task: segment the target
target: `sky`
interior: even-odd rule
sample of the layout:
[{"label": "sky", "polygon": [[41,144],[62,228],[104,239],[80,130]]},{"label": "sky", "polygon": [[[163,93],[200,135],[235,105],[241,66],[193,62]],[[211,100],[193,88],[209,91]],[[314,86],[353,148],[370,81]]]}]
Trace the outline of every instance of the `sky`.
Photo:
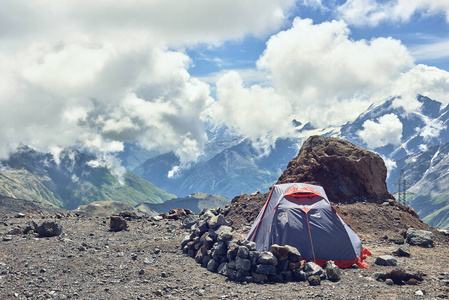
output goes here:
[{"label": "sky", "polygon": [[[0,7],[0,158],[5,158],[21,144],[57,154],[65,147],[77,147],[96,154],[106,166],[121,165],[115,157],[129,141],[144,148],[161,152],[174,151],[181,161],[181,167],[197,159],[202,153],[207,140],[205,126],[225,126],[237,134],[247,137],[262,148],[272,144],[276,138],[294,136],[293,119],[319,127],[338,126],[353,120],[370,105],[398,95],[403,100],[397,103],[409,110],[419,110],[415,95],[422,94],[444,103],[449,103],[449,2],[445,0],[398,0],[394,1],[358,0],[339,1],[303,0],[214,0],[150,0],[110,1],[2,0]],[[392,133],[378,124],[392,124],[396,133],[402,128],[393,115],[385,118],[375,126],[377,136]]]}]

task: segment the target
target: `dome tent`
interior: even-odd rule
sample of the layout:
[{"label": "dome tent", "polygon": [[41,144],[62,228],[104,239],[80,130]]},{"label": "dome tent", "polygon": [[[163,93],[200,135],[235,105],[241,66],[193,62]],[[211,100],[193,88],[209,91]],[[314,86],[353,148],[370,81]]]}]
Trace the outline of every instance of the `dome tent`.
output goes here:
[{"label": "dome tent", "polygon": [[273,244],[293,246],[298,249],[304,259],[311,260],[321,265],[329,260],[333,260],[337,266],[344,268],[356,264],[361,268],[370,268],[363,260],[366,256],[370,254],[368,250],[362,247],[359,237],[338,215],[336,211],[331,205],[323,188],[319,186],[302,183],[287,183],[273,186],[268,199],[261,210],[247,236],[247,240],[254,241],[259,252],[268,251]]}]

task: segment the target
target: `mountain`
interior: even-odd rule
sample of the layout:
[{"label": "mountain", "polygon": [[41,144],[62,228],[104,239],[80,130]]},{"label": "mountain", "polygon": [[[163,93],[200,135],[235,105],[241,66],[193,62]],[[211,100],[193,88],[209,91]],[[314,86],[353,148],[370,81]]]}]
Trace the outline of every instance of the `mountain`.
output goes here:
[{"label": "mountain", "polygon": [[[436,101],[424,96],[418,95],[417,100],[421,105],[419,110],[411,112],[406,111],[403,107],[397,106],[395,101],[400,97],[394,97],[380,104],[371,106],[354,121],[341,126],[340,137],[346,139],[362,148],[370,149],[387,158],[397,160],[414,153],[420,152],[429,146],[442,143],[449,142],[449,105],[444,106],[441,102]],[[401,138],[399,142],[395,144],[385,141],[386,145],[372,148],[361,136],[361,132],[368,121],[379,124],[381,118],[387,115],[391,115],[396,116],[402,125]],[[389,124],[384,124],[385,128],[387,128]]]},{"label": "mountain", "polygon": [[[228,143],[219,140],[220,145],[210,145],[209,148],[221,149],[221,151],[208,159],[203,157],[199,162],[171,177],[166,176],[173,167],[179,165],[179,161],[174,153],[167,153],[150,159],[132,171],[145,179],[154,183],[163,189],[180,196],[197,192],[222,195],[229,198],[245,193],[261,190],[265,191],[275,182],[287,165],[289,160],[297,154],[298,148],[296,139],[278,139],[272,149],[265,154],[256,149],[249,140],[245,139],[235,144],[236,140]],[[222,149],[224,144],[230,145],[229,148]]]},{"label": "mountain", "polygon": [[118,177],[113,175],[109,169],[105,167],[97,166],[95,157],[80,152],[74,149],[63,150],[56,159],[52,154],[39,152],[24,145],[8,159],[0,162],[0,195],[37,201],[67,209],[74,209],[80,205],[84,205],[96,201],[118,201],[135,205],[141,202],[159,203],[177,197],[158,188],[151,183],[130,172],[126,172],[120,182]]},{"label": "mountain", "polygon": [[399,170],[404,170],[404,178],[408,186],[407,200],[425,222],[432,226],[442,228],[449,228],[449,142],[444,144],[431,146],[425,151],[410,155],[402,159],[397,161],[398,168],[394,171],[399,174]]},{"label": "mountain", "polygon": [[183,198],[177,198],[167,201],[163,203],[142,203],[137,206],[136,209],[143,212],[148,212],[165,213],[167,214],[171,209],[178,208],[186,208],[191,210],[195,213],[199,213],[205,208],[212,208],[223,207],[232,202],[228,199],[219,195],[214,195],[202,193],[195,193]]}]

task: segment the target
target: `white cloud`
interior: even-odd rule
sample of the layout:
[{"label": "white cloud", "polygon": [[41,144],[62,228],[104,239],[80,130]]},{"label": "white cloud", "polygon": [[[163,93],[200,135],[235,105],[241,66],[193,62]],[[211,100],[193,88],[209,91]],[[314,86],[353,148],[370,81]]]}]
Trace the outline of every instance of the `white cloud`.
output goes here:
[{"label": "white cloud", "polygon": [[412,46],[410,50],[413,56],[417,59],[424,59],[433,60],[447,58],[449,57],[449,39],[438,39],[429,43]]},{"label": "white cloud", "polygon": [[[413,66],[413,60],[406,48],[400,41],[389,38],[377,38],[370,41],[349,39],[350,32],[345,23],[341,21],[326,22],[314,25],[311,20],[296,18],[291,29],[283,31],[271,37],[264,53],[258,61],[258,67],[271,72],[274,83],[278,91],[291,101],[293,109],[299,115],[298,119],[302,120],[306,115],[315,125],[324,126],[331,124],[339,124],[357,116],[362,108],[366,108],[370,101],[387,97],[382,91],[401,76],[402,72]],[[332,118],[325,114],[329,111],[334,111]],[[356,108],[352,105],[359,102]]]},{"label": "white cloud", "polygon": [[368,148],[373,149],[384,146],[390,144],[397,145],[401,143],[403,125],[399,119],[395,114],[387,114],[378,118],[377,122],[369,120],[365,121],[363,125],[364,129],[358,132],[358,134],[363,141],[367,144]]},{"label": "white cloud", "polygon": [[291,136],[293,129],[291,122],[292,120],[292,110],[289,102],[272,88],[268,87],[267,88],[256,85],[245,87],[241,78],[237,72],[228,72],[219,79],[216,84],[217,88],[217,101],[206,111],[214,120],[225,124],[230,128],[250,138],[254,142],[259,143],[261,147],[272,145],[277,137],[284,137]]},{"label": "white cloud", "polygon": [[204,0],[180,1],[168,0],[113,2],[102,0],[93,2],[88,0],[58,2],[46,0],[35,2],[20,0],[3,0],[0,15],[0,113],[0,158],[4,158],[22,142],[37,149],[47,151],[75,145],[83,147],[105,159],[105,163],[110,160],[104,154],[122,151],[124,141],[135,141],[148,148],[163,151],[175,151],[183,164],[195,159],[202,153],[206,137],[202,121],[202,112],[211,102],[209,86],[197,79],[191,78],[187,70],[192,62],[183,52],[182,47],[203,43],[221,43],[227,40],[243,38],[247,35],[266,35],[273,32],[283,25],[285,20],[284,12],[293,4],[293,0],[208,1]]},{"label": "white cloud", "polygon": [[401,22],[408,22],[415,14],[419,14],[425,17],[429,17],[440,14],[444,14],[446,18],[447,22],[449,22],[449,2],[446,0],[402,0],[388,1],[366,0],[348,0],[338,8],[338,16],[350,24],[359,25],[377,26],[379,23],[388,21]]}]

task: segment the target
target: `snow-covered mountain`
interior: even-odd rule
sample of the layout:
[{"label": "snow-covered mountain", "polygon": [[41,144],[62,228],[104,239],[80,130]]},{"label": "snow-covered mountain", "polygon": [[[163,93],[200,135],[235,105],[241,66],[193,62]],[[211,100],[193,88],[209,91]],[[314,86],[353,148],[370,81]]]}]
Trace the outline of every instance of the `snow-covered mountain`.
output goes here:
[{"label": "snow-covered mountain", "polygon": [[[356,119],[338,128],[314,128],[308,124],[293,121],[298,130],[298,138],[278,140],[268,155],[262,155],[263,151],[255,149],[249,140],[231,134],[222,128],[215,131],[209,131],[209,142],[206,147],[206,154],[190,167],[183,170],[173,177],[166,176],[173,167],[179,165],[179,160],[172,152],[152,157],[134,169],[135,173],[152,182],[163,189],[180,196],[198,192],[223,195],[231,199],[242,193],[249,193],[257,190],[264,191],[275,182],[290,160],[297,155],[298,149],[307,137],[315,134],[340,137],[348,140],[361,147],[377,152],[383,157],[389,169],[389,175],[387,182],[390,192],[396,193],[400,170],[404,168],[411,185],[418,183],[433,165],[429,159],[423,159],[434,155],[435,148],[449,141],[449,106],[424,96],[418,95],[413,107],[401,107],[401,97],[395,97],[370,107]],[[416,197],[410,202],[420,213],[419,204],[422,198]],[[404,163],[416,156],[423,160],[422,164]],[[422,218],[430,214],[423,212]],[[441,148],[441,155],[445,150]],[[443,167],[438,169],[442,173]]]}]

